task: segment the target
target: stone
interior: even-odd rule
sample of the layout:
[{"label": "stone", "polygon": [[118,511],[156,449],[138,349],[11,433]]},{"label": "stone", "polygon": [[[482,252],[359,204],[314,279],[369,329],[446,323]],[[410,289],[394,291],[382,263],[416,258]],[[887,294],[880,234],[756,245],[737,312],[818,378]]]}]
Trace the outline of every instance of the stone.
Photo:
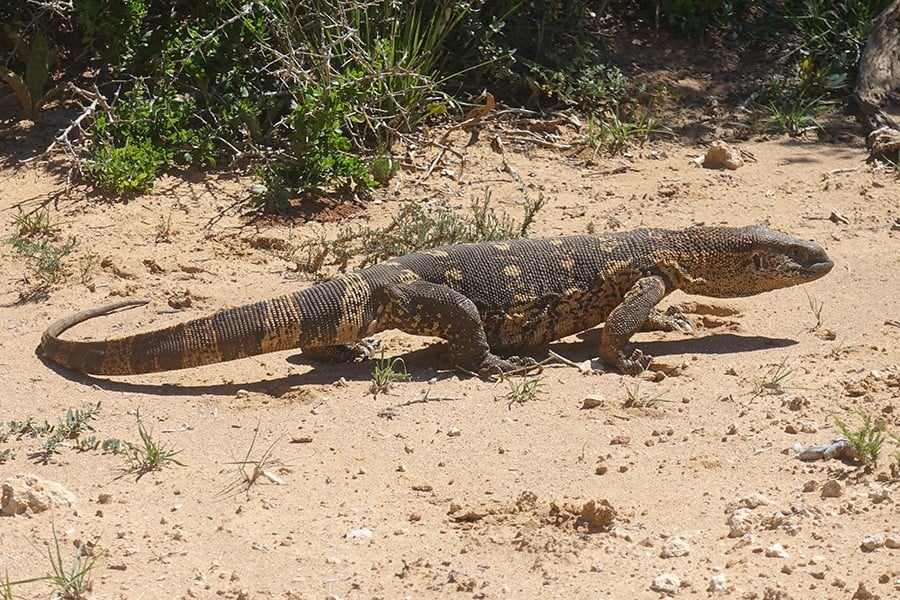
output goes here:
[{"label": "stone", "polygon": [[727,577],[725,573],[719,573],[711,577],[709,585],[706,590],[713,593],[720,592],[724,592],[727,588]]},{"label": "stone", "polygon": [[684,540],[678,537],[673,536],[664,540],[660,554],[660,558],[669,558],[680,557],[688,555],[690,551],[690,545]]},{"label": "stone", "polygon": [[669,595],[673,595],[678,592],[681,585],[680,579],[673,573],[662,573],[656,576],[653,582],[650,586],[651,590]]},{"label": "stone", "polygon": [[755,517],[751,510],[746,508],[741,508],[734,511],[728,518],[727,523],[729,526],[729,537],[740,537],[750,532],[755,522]]},{"label": "stone", "polygon": [[884,534],[878,533],[864,537],[861,543],[861,549],[866,552],[871,552],[885,545],[886,538]]},{"label": "stone", "polygon": [[841,496],[842,492],[842,486],[838,481],[834,480],[829,480],[822,486],[821,491],[821,498],[836,498]]},{"label": "stone", "polygon": [[738,150],[734,149],[724,142],[718,140],[711,143],[704,157],[702,165],[706,168],[724,168],[734,170],[743,166],[744,162]]},{"label": "stone", "polygon": [[39,513],[55,507],[72,506],[76,500],[75,495],[57,482],[42,479],[34,474],[18,474],[3,481],[2,486],[2,497],[0,497],[0,515],[11,516],[28,512]]}]

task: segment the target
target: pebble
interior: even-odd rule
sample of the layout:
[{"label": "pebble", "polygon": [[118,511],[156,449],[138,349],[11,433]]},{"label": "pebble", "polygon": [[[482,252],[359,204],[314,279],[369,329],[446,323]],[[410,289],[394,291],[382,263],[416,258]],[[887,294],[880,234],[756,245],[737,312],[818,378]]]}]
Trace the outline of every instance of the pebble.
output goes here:
[{"label": "pebble", "polygon": [[765,556],[773,558],[788,558],[789,556],[788,552],[785,549],[780,543],[776,543],[767,547],[765,551]]},{"label": "pebble", "polygon": [[711,577],[709,585],[706,591],[713,592],[720,592],[725,590],[727,586],[727,575],[723,572],[715,575]]},{"label": "pebble", "polygon": [[684,540],[678,537],[673,536],[664,540],[660,554],[660,558],[669,558],[680,557],[688,555],[690,551],[690,545]]},{"label": "pebble", "polygon": [[886,548],[893,549],[900,549],[900,534],[889,534],[885,536],[884,545]]},{"label": "pebble", "polygon": [[886,535],[879,533],[877,533],[864,537],[861,543],[861,548],[863,551],[870,552],[875,550],[885,545],[886,539]]},{"label": "pebble", "polygon": [[366,528],[359,528],[361,529],[351,530],[345,535],[346,539],[365,539],[372,538],[373,533],[370,529]]},{"label": "pebble", "polygon": [[679,578],[673,573],[660,573],[654,580],[650,588],[652,590],[670,595],[674,595],[679,590],[681,583]]},{"label": "pebble", "polygon": [[834,480],[829,480],[822,486],[821,491],[821,498],[836,498],[841,496],[842,492],[842,486],[838,481]]},{"label": "pebble", "polygon": [[726,523],[729,525],[729,537],[740,537],[751,531],[755,520],[754,516],[751,510],[746,508],[739,508],[730,515]]}]

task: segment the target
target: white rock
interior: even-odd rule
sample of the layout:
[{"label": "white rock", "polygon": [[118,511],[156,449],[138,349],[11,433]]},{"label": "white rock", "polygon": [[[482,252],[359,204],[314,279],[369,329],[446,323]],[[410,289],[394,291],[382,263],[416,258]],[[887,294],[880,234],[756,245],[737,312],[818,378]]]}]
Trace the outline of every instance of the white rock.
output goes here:
[{"label": "white rock", "polygon": [[885,538],[884,545],[886,548],[893,549],[900,549],[900,535],[896,534],[888,534]]},{"label": "white rock", "polygon": [[352,530],[348,532],[345,536],[346,539],[367,539],[373,537],[373,533],[370,529],[366,528],[359,528],[361,529]]},{"label": "white rock", "polygon": [[878,533],[864,537],[861,543],[862,551],[873,551],[885,545],[886,538],[884,534]]},{"label": "white rock", "polygon": [[709,585],[706,591],[713,592],[720,592],[725,590],[727,586],[727,575],[723,572],[715,575],[711,577]]},{"label": "white rock", "polygon": [[667,558],[680,557],[688,555],[690,551],[690,545],[684,540],[678,537],[673,536],[664,540],[660,554],[660,558]]},{"label": "white rock", "polygon": [[755,522],[755,517],[751,510],[744,508],[739,508],[730,515],[727,521],[729,528],[729,537],[741,537],[751,531]]},{"label": "white rock", "polygon": [[57,482],[42,479],[32,474],[18,474],[3,481],[2,488],[2,497],[0,497],[0,514],[7,516],[22,514],[30,510],[33,513],[40,513],[53,507],[70,506],[76,502],[76,496]]},{"label": "white rock", "polygon": [[761,493],[756,493],[754,492],[741,497],[727,505],[725,511],[727,513],[731,513],[738,509],[744,508],[747,509],[754,509],[760,506],[767,506],[771,504],[771,500]]},{"label": "white rock", "polygon": [[724,142],[718,140],[711,143],[703,159],[703,166],[707,168],[725,168],[733,170],[743,166],[744,162],[739,151],[732,148]]},{"label": "white rock", "polygon": [[789,556],[788,552],[785,549],[780,543],[776,543],[767,547],[765,551],[765,557],[782,558],[788,558]]},{"label": "white rock", "polygon": [[651,590],[671,595],[673,595],[678,592],[681,584],[680,579],[673,573],[660,573],[654,580],[651,586],[650,585]]}]

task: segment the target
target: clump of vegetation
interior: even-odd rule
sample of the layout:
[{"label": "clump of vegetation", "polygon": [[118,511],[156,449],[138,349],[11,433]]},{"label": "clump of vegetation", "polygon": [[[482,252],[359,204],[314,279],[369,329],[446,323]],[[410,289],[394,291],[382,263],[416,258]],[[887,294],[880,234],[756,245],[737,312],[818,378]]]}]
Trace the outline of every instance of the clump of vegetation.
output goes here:
[{"label": "clump of vegetation", "polygon": [[329,261],[345,267],[351,258],[358,257],[363,265],[374,263],[393,256],[398,256],[419,250],[443,245],[485,241],[493,241],[525,237],[536,214],[545,204],[544,196],[539,196],[537,200],[525,199],[522,220],[516,221],[506,213],[498,213],[491,204],[490,192],[486,191],[482,199],[473,200],[467,215],[442,206],[429,208],[414,202],[405,202],[400,205],[387,226],[382,229],[343,227],[334,238],[320,236],[297,243],[290,243],[277,252],[281,257],[294,263],[298,271],[316,273]]},{"label": "clump of vegetation", "polygon": [[6,241],[21,256],[27,260],[30,270],[42,286],[46,286],[62,282],[70,273],[69,266],[66,260],[76,249],[75,238],[59,239],[58,224],[53,223],[48,209],[44,208],[30,213],[19,212],[13,219],[12,224],[14,232]]},{"label": "clump of vegetation", "polygon": [[100,554],[95,548],[88,549],[84,543],[78,544],[75,555],[70,565],[64,560],[59,540],[55,528],[55,524],[52,525],[54,547],[47,549],[52,571],[44,578],[55,587],[57,597],[68,600],[81,600],[87,597],[92,588],[92,582],[91,575]]},{"label": "clump of vegetation", "polygon": [[841,433],[850,443],[853,448],[857,458],[862,464],[868,467],[875,467],[881,452],[882,447],[886,438],[885,424],[878,420],[874,420],[870,414],[860,412],[861,423],[856,429],[852,428],[836,415],[831,415],[836,426]]},{"label": "clump of vegetation", "polygon": [[385,393],[396,383],[407,379],[411,376],[406,369],[405,363],[402,358],[386,359],[382,348],[381,356],[374,366],[371,388],[371,393],[377,398],[378,393]]},{"label": "clump of vegetation", "polygon": [[520,377],[504,376],[509,388],[504,397],[508,402],[509,408],[514,404],[524,404],[536,400],[538,396],[547,394],[542,377],[531,377],[527,376]]},{"label": "clump of vegetation", "polygon": [[795,375],[795,369],[787,366],[788,357],[785,357],[782,362],[768,370],[764,377],[755,381],[755,390],[754,397],[765,394],[770,395],[782,395],[785,391],[787,382]]},{"label": "clump of vegetation", "polygon": [[140,443],[125,442],[124,448],[120,450],[124,455],[130,469],[141,475],[161,468],[169,464],[185,467],[186,465],[175,457],[181,452],[156,440],[146,428],[140,418],[140,414],[136,412],[137,425],[140,438]]}]

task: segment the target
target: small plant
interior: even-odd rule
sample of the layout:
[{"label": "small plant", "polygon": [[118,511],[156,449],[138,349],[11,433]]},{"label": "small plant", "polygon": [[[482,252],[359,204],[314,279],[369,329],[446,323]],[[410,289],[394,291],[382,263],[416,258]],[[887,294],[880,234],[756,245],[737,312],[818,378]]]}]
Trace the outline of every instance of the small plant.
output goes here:
[{"label": "small plant", "polygon": [[48,554],[52,570],[45,578],[56,587],[57,597],[66,600],[80,600],[86,598],[92,587],[91,573],[95,566],[98,556],[95,551],[86,549],[84,544],[78,545],[71,566],[67,566],[63,558],[59,540],[55,528],[55,524],[52,525],[54,547],[48,549]]},{"label": "small plant", "polygon": [[851,444],[859,461],[864,465],[870,467],[876,466],[886,436],[884,423],[880,421],[873,421],[872,416],[866,413],[858,412],[863,423],[856,429],[852,429],[847,424],[834,414],[831,415],[839,431]]},{"label": "small plant", "polygon": [[394,383],[410,378],[410,375],[406,369],[405,363],[402,358],[384,359],[384,349],[382,349],[380,358],[375,365],[373,373],[373,380],[371,386],[371,392],[376,398],[379,393],[386,393]]},{"label": "small plant", "polygon": [[172,225],[172,213],[170,213],[165,217],[160,216],[160,220],[156,228],[154,243],[170,243],[173,232]]},{"label": "small plant", "polygon": [[508,407],[512,407],[513,404],[522,404],[536,400],[539,395],[546,394],[543,378],[535,377],[531,377],[526,376],[520,378],[508,377],[504,377],[509,387],[509,390],[504,397],[508,402]]},{"label": "small plant", "polygon": [[186,465],[175,458],[180,452],[174,450],[155,440],[143,425],[138,412],[136,416],[139,435],[141,439],[140,445],[126,442],[124,451],[127,462],[131,470],[141,474],[160,469],[167,464],[171,463],[182,467]]},{"label": "small plant", "polygon": [[824,307],[824,303],[819,301],[814,295],[804,290],[807,298],[809,307],[816,319],[815,325],[808,330],[811,332],[818,330],[823,325],[822,316],[822,312]]},{"label": "small plant", "polygon": [[599,153],[604,152],[614,155],[624,152],[636,144],[642,144],[648,140],[651,135],[672,135],[671,131],[659,126],[656,120],[647,112],[635,117],[622,119],[618,112],[614,111],[598,115],[591,115],[588,119],[586,134],[577,141],[593,149],[590,161],[594,161]]},{"label": "small plant", "polygon": [[644,380],[639,377],[635,377],[633,383],[626,387],[626,399],[623,403],[623,408],[648,408],[660,402],[665,402],[662,392],[652,395],[642,391]]},{"label": "small plant", "polygon": [[[226,487],[222,494],[227,494],[238,487],[243,486],[245,492],[249,492],[251,488],[261,476],[278,485],[283,485],[283,481],[278,476],[271,472],[271,468],[283,466],[280,461],[272,458],[272,450],[281,438],[277,439],[269,445],[258,459],[250,459],[258,434],[258,426],[254,431],[250,445],[243,459],[239,461],[230,462],[225,464],[237,465],[239,480]],[[247,470],[248,466],[252,466],[252,470]]]},{"label": "small plant", "polygon": [[771,395],[780,395],[784,393],[785,389],[785,384],[794,376],[795,369],[786,367],[787,356],[779,364],[769,370],[764,378],[755,382],[755,392],[754,397],[764,394]]},{"label": "small plant", "polygon": [[836,360],[848,354],[857,350],[857,346],[845,344],[845,338],[844,338],[829,350],[829,354],[832,358]]},{"label": "small plant", "polygon": [[4,464],[9,461],[13,459],[15,456],[11,449],[5,449],[0,452],[0,465]]},{"label": "small plant", "polygon": [[69,275],[65,260],[75,250],[76,244],[74,237],[62,242],[58,241],[58,225],[52,222],[48,209],[42,209],[31,213],[20,213],[13,218],[14,234],[6,240],[19,254],[27,259],[30,269],[44,286],[62,282]]}]

